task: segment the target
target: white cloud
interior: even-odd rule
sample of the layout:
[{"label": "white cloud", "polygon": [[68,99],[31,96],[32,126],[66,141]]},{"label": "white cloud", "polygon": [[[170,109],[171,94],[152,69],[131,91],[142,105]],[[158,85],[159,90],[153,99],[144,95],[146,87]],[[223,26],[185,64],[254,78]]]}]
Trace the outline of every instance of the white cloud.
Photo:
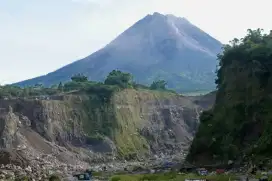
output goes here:
[{"label": "white cloud", "polygon": [[268,29],[272,27],[270,5],[268,0],[251,1],[241,0],[237,1],[231,0],[208,0],[204,1],[196,0],[139,0],[135,1],[123,0],[46,0],[42,1],[30,0],[11,0],[7,1],[0,1],[0,54],[1,72],[0,81],[13,82],[33,77],[47,73],[56,69],[66,64],[88,55],[106,44],[134,23],[149,13],[156,11],[163,13],[176,14],[174,15],[185,17],[191,22],[220,40],[226,42],[235,37],[240,37],[244,35],[247,28],[261,28]]}]

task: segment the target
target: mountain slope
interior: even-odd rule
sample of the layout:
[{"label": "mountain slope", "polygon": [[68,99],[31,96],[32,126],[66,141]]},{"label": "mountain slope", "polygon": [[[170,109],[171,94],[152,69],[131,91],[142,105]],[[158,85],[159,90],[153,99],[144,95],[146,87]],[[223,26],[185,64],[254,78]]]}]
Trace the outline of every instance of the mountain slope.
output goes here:
[{"label": "mountain slope", "polygon": [[93,80],[103,80],[108,73],[114,69],[130,72],[134,75],[137,82],[147,84],[151,83],[154,79],[165,79],[168,83],[169,88],[173,88],[177,90],[188,91],[199,89],[210,89],[214,88],[215,69],[217,64],[216,55],[221,51],[221,43],[210,36],[192,24],[187,20],[183,18],[179,18],[172,15],[163,15],[155,12],[153,15],[148,15],[136,23],[103,48],[87,57],[66,66],[44,76],[43,76],[17,83],[20,86],[32,85],[36,83],[42,83],[45,85],[57,84],[61,81],[68,81],[72,74],[83,73]]}]

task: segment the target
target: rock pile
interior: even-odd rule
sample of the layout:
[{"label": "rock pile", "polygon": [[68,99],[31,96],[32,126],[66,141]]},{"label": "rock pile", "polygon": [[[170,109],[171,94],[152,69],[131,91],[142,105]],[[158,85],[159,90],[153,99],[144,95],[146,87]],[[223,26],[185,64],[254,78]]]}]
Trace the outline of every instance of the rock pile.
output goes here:
[{"label": "rock pile", "polygon": [[0,181],[13,180],[23,180],[28,179],[34,181],[44,181],[48,180],[51,175],[58,175],[62,178],[66,178],[71,177],[72,173],[76,171],[81,171],[85,170],[82,167],[63,164],[56,167],[47,165],[47,166],[43,165],[43,166],[39,165],[33,166],[28,166],[24,168],[20,166],[18,166],[10,164],[5,165],[1,164],[3,165],[0,165]]},{"label": "rock pile", "polygon": [[39,180],[44,181],[48,179],[50,175],[49,174],[46,170],[40,170],[29,166],[25,168],[22,168],[22,167],[10,164],[4,165],[2,164],[0,167],[0,179],[1,181],[8,180],[16,180],[14,179],[23,180],[30,179],[34,181],[35,180]]}]

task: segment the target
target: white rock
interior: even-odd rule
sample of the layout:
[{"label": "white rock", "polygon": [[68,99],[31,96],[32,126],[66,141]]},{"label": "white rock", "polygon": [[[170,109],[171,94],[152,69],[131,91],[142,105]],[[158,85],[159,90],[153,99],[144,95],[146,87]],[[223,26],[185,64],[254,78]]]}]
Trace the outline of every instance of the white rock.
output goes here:
[{"label": "white rock", "polygon": [[25,171],[30,172],[32,172],[32,169],[29,165],[26,169],[25,167]]}]

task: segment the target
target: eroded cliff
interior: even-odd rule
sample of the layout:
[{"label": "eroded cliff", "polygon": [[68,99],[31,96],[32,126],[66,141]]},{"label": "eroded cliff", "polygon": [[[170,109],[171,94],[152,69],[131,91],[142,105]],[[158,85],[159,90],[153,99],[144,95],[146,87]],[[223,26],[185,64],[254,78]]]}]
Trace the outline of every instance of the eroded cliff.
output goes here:
[{"label": "eroded cliff", "polygon": [[62,162],[74,164],[78,161],[83,161],[88,163],[95,162],[108,161],[114,159],[123,159],[132,160],[148,158],[155,156],[170,155],[177,155],[182,154],[183,150],[188,147],[198,126],[198,117],[202,108],[193,103],[190,99],[173,93],[142,90],[127,89],[122,91],[114,93],[108,101],[101,101],[87,94],[69,95],[52,98],[48,100],[34,100],[26,99],[0,100],[0,127],[1,141],[0,146],[5,150],[12,152],[16,152],[15,155],[21,162],[45,160],[52,163],[51,157],[54,157],[56,162]]}]

